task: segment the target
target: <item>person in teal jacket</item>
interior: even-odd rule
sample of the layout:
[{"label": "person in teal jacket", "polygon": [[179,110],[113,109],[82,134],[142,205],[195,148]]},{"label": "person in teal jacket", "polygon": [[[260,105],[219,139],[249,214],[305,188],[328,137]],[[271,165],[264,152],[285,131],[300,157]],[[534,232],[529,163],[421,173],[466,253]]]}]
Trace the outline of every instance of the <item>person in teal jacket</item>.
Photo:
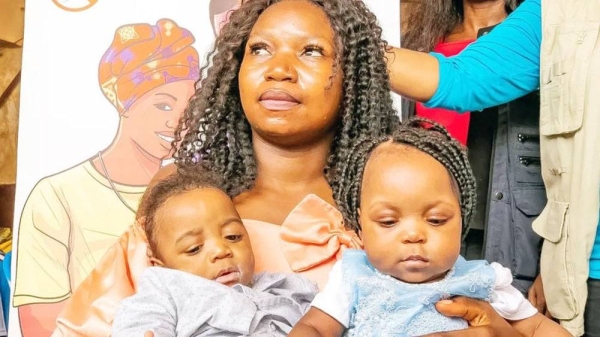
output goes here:
[{"label": "person in teal jacket", "polygon": [[[542,0],[526,0],[521,6],[491,32],[477,40],[458,55],[453,57],[447,57],[434,53],[427,54],[393,47],[388,56],[388,64],[392,89],[397,93],[407,98],[425,103],[426,107],[438,107],[460,111],[477,111],[511,101],[540,88],[540,73],[542,37]],[[600,336],[600,321],[591,319],[591,313],[600,311],[600,231],[597,231],[589,260],[588,298],[585,310],[585,331],[588,336]],[[582,40],[586,38],[591,39],[598,35],[598,19],[589,20],[600,7],[596,1],[572,1],[572,6],[548,3],[544,2],[545,17],[551,15],[560,22],[566,22],[577,15],[586,18],[589,27],[584,33],[591,32],[595,34],[578,34]],[[546,306],[541,279],[539,276],[530,292],[530,299],[540,309]],[[591,45],[588,51],[591,60],[598,56],[599,43],[594,40],[585,42]],[[562,296],[555,293],[546,293],[550,296]],[[584,74],[589,80],[593,75]],[[551,5],[557,7],[551,10]]]}]

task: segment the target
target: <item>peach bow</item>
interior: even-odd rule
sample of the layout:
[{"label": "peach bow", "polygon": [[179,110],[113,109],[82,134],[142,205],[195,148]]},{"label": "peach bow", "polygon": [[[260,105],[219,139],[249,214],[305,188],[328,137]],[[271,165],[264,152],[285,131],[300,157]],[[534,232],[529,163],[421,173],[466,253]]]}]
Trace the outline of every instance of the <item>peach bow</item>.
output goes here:
[{"label": "peach bow", "polygon": [[362,249],[362,244],[356,233],[345,229],[342,215],[335,207],[313,194],[309,194],[292,211],[281,226],[280,234],[282,251],[293,271],[298,272],[305,271],[332,259],[339,259],[344,250],[348,248]]}]

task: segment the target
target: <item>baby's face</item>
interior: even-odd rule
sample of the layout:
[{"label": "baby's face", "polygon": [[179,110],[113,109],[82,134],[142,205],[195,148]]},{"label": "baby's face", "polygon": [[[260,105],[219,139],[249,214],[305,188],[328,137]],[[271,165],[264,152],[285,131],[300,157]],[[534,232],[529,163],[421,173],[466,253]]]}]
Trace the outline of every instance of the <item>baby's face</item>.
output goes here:
[{"label": "baby's face", "polygon": [[443,278],[456,261],[460,251],[461,234],[462,226],[460,205],[449,174],[445,167],[432,157],[416,149],[398,144],[384,143],[375,149],[365,168],[362,185],[359,220],[362,228],[361,235],[369,261],[381,272],[408,283],[422,283],[435,281]]},{"label": "baby's face", "polygon": [[254,259],[248,234],[238,215],[230,198],[220,190],[212,188],[202,188],[188,191],[170,198],[160,206],[156,213],[155,224],[156,228],[155,235],[157,246],[157,256],[159,263],[165,267],[184,271],[230,286],[238,283],[246,285],[250,285],[253,275],[254,267]]}]

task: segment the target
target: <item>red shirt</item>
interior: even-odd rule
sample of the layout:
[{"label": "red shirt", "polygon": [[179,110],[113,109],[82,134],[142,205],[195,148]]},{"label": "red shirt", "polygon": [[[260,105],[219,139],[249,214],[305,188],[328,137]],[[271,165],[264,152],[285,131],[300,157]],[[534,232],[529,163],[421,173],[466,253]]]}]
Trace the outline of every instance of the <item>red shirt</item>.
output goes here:
[{"label": "red shirt", "polygon": [[[445,126],[453,137],[454,137],[464,145],[466,145],[467,141],[470,117],[470,113],[458,113],[454,111],[438,108],[427,108],[420,103],[416,103],[416,115],[419,116],[431,119]],[[458,54],[475,40],[462,40],[464,41],[448,42],[440,42],[434,47],[433,52],[436,52],[448,57]]]}]

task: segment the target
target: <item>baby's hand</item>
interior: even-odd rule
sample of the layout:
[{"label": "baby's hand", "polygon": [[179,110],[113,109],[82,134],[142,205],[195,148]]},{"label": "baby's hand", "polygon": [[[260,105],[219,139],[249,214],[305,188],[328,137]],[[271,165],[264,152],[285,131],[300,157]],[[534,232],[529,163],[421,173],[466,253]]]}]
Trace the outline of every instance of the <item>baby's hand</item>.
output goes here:
[{"label": "baby's hand", "polygon": [[145,331],[144,337],[154,337],[154,335],[152,331],[147,331],[146,333]]}]

